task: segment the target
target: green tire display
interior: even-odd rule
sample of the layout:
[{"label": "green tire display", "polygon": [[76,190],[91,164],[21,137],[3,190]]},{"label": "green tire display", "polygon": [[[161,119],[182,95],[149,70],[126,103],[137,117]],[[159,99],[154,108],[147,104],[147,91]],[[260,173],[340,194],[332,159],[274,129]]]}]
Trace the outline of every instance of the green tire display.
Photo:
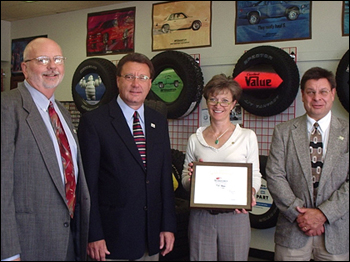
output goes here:
[{"label": "green tire display", "polygon": [[155,69],[155,75],[152,84],[151,90],[147,97],[147,99],[163,101],[166,104],[168,113],[167,119],[175,119],[182,118],[192,113],[196,109],[200,102],[202,97],[202,92],[204,84],[203,79],[203,75],[200,67],[194,58],[188,54],[178,51],[165,51],[154,56],[151,60]]}]

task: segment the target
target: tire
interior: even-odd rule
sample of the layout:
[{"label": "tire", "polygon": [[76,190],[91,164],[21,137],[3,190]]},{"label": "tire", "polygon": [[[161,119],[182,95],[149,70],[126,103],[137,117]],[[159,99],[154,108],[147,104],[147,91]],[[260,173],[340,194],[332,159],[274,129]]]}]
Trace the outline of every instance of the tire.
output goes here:
[{"label": "tire", "polygon": [[261,229],[265,229],[270,228],[276,226],[279,211],[277,207],[274,203],[272,198],[267,188],[266,178],[266,174],[265,169],[267,160],[267,156],[261,155],[259,156],[260,166],[260,171],[262,175],[262,181],[260,190],[257,193],[257,204],[249,213],[250,219],[250,223],[252,228]]},{"label": "tire", "polygon": [[144,103],[145,105],[150,107],[161,113],[163,116],[167,117],[167,109],[166,105],[162,101],[150,100],[146,99]]},{"label": "tire", "polygon": [[[166,51],[156,55],[156,56],[151,59],[155,69],[155,75],[153,80],[151,89],[147,97],[147,99],[164,101],[168,110],[168,119],[176,119],[185,117],[194,111],[201,101],[203,88],[204,87],[203,76],[201,69],[193,57],[186,53],[178,51]],[[163,81],[163,76],[166,81],[166,75],[169,79],[170,74],[172,78],[176,78],[178,86],[174,87],[173,85],[176,81],[169,81],[169,83]],[[161,89],[158,83],[163,82]]]},{"label": "tire", "polygon": [[[173,251],[165,256],[160,256],[158,261],[189,261],[189,250],[188,229],[190,209],[189,206],[189,197],[181,194],[185,193],[181,183],[181,177],[184,161],[185,155],[180,151],[175,149],[171,149],[172,159],[172,168],[174,176],[178,179],[179,186],[175,192],[175,205],[177,224],[177,230],[175,234],[175,239]],[[188,195],[190,194],[187,192]]]},{"label": "tire", "polygon": [[177,230],[175,234],[175,240],[173,250],[165,256],[159,256],[159,261],[189,261],[189,241],[188,236],[189,214],[190,214],[189,201],[179,198],[175,198],[175,205],[177,225]]},{"label": "tire", "polygon": [[175,197],[178,198],[184,199],[189,201],[190,199],[190,192],[185,189],[182,185],[181,177],[185,158],[185,154],[184,153],[180,151],[175,149],[171,149],[172,161],[172,170],[174,175],[178,182],[178,187],[175,191]]},{"label": "tire", "polygon": [[191,27],[194,31],[199,30],[202,24],[199,20],[195,20],[197,21],[194,21]]},{"label": "tire", "polygon": [[340,101],[343,107],[349,112],[349,50],[346,50],[348,51],[344,54],[339,63],[336,72],[337,94]]},{"label": "tire", "polygon": [[[80,64],[75,71],[72,82],[72,93],[73,99],[78,110],[82,113],[93,110],[104,104],[109,102],[119,93],[116,82],[116,66],[110,61],[106,59],[102,58],[89,58],[80,63]],[[88,101],[87,97],[81,83],[82,78],[87,79],[89,75],[94,75],[94,82],[99,76],[103,82],[99,85],[95,86],[96,92],[96,100]]]},{"label": "tire", "polygon": [[254,24],[258,24],[260,21],[260,15],[256,12],[251,13],[248,17],[248,20],[249,24],[254,25]]},{"label": "tire", "polygon": [[271,46],[259,46],[249,50],[240,57],[233,71],[233,78],[237,77],[242,71],[257,71],[276,72],[283,81],[277,88],[261,89],[243,89],[242,95],[239,104],[247,111],[252,114],[259,116],[271,116],[279,114],[288,108],[294,100],[298,92],[299,84],[299,71],[293,58],[285,51],[279,48]]},{"label": "tire", "polygon": [[162,26],[161,31],[164,33],[169,33],[170,31],[170,26],[167,24],[166,24]]},{"label": "tire", "polygon": [[292,8],[294,9],[289,10],[287,14],[287,19],[291,21],[295,20],[299,17],[300,11],[296,8]]}]

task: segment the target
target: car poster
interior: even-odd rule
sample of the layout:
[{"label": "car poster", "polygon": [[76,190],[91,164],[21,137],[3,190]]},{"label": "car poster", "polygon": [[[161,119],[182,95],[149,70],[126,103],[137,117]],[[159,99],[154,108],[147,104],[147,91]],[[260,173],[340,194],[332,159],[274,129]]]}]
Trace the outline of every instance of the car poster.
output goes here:
[{"label": "car poster", "polygon": [[164,3],[153,4],[152,27],[152,51],[164,50],[211,46],[211,1],[176,1]]},{"label": "car poster", "polygon": [[343,1],[342,14],[342,35],[345,36],[349,36],[349,1]]},{"label": "car poster", "polygon": [[292,40],[311,39],[311,1],[236,1],[235,43],[238,44],[251,43],[268,42]]},{"label": "car poster", "polygon": [[37,35],[39,36],[25,37],[27,38],[12,39],[11,50],[12,51],[11,58],[11,74],[14,75],[23,75],[21,67],[21,63],[23,60],[23,52],[28,43],[36,38],[42,37],[47,38],[47,35]]},{"label": "car poster", "polygon": [[117,54],[130,53],[134,52],[134,39],[135,17],[135,6],[130,8],[120,9],[88,14],[86,48],[87,52],[87,56]]}]

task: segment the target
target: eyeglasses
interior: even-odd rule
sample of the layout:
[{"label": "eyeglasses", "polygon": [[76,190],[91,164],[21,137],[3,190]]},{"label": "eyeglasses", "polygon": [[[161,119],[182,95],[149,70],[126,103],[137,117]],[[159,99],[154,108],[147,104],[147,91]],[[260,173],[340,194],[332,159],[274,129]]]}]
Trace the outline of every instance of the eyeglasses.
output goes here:
[{"label": "eyeglasses", "polygon": [[125,80],[130,81],[135,81],[133,80],[138,79],[142,82],[145,82],[150,79],[150,77],[145,75],[141,75],[137,76],[131,74],[127,74],[125,75],[121,75],[121,78],[122,76]]},{"label": "eyeglasses", "polygon": [[314,97],[316,94],[317,92],[320,96],[325,97],[329,96],[328,95],[331,91],[332,90],[323,89],[318,92],[313,90],[307,90],[306,89],[305,94],[310,97]]},{"label": "eyeglasses", "polygon": [[[40,64],[45,65],[47,65],[51,60],[51,58],[46,56],[39,56],[39,57],[26,60],[23,62],[29,62],[35,60]],[[66,57],[60,56],[56,56],[52,58],[54,59],[53,60],[54,64],[59,65],[63,64],[66,59]]]},{"label": "eyeglasses", "polygon": [[215,105],[219,104],[223,107],[225,107],[229,106],[232,102],[226,101],[228,100],[218,101],[217,99],[213,98],[209,98],[207,101],[209,105],[215,106]]}]

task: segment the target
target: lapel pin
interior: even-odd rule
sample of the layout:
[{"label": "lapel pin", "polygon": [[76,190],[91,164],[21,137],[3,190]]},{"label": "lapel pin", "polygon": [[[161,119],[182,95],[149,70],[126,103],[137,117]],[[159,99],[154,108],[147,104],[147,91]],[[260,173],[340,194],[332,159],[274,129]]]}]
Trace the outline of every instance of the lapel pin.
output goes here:
[{"label": "lapel pin", "polygon": [[153,123],[151,123],[151,127],[154,128],[155,128],[155,124]]},{"label": "lapel pin", "polygon": [[73,131],[76,135],[77,133],[76,129],[73,129]]},{"label": "lapel pin", "polygon": [[344,137],[343,136],[339,136],[340,141],[341,140],[344,140]]}]

